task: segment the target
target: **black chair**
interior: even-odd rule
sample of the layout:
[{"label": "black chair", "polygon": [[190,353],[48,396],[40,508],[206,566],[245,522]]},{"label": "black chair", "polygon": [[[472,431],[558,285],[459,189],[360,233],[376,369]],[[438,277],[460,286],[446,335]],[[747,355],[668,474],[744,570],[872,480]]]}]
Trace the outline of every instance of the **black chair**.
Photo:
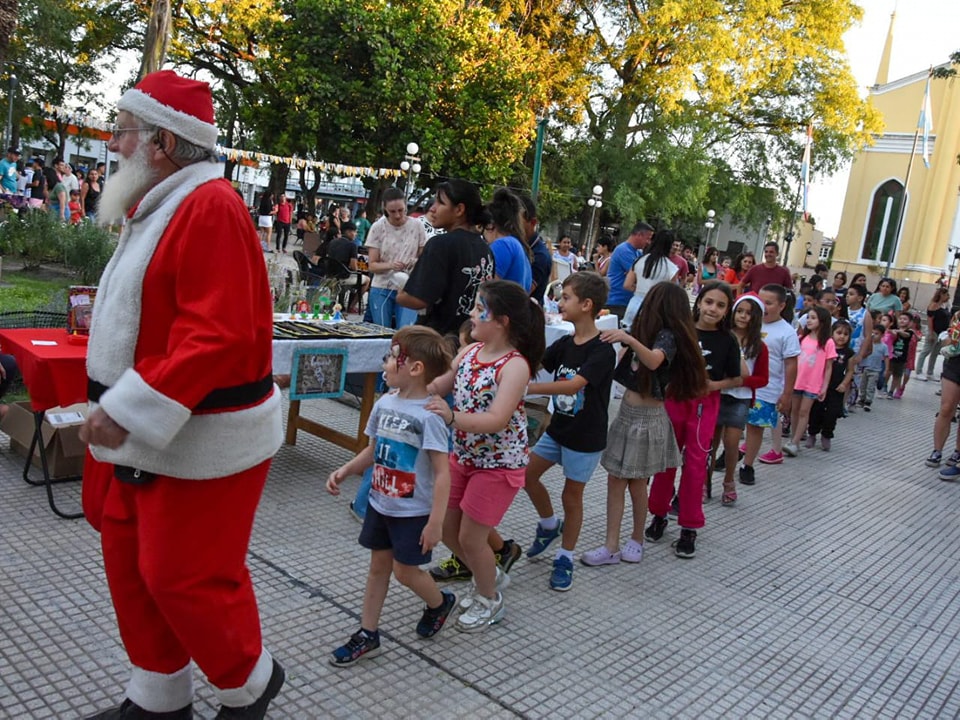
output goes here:
[{"label": "black chair", "polygon": [[67,312],[38,311],[14,311],[0,312],[0,328],[54,328],[61,327],[67,329]]},{"label": "black chair", "polygon": [[313,264],[307,256],[301,251],[296,250],[292,252],[292,256],[297,263],[301,278],[309,286],[316,287],[326,279],[321,267]]},{"label": "black chair", "polygon": [[359,314],[363,314],[362,303],[362,296],[363,290],[362,273],[352,270],[341,262],[331,257],[327,256],[320,259],[319,267],[325,278],[337,280],[337,302],[344,307],[349,307],[348,303],[351,293],[356,299]]}]

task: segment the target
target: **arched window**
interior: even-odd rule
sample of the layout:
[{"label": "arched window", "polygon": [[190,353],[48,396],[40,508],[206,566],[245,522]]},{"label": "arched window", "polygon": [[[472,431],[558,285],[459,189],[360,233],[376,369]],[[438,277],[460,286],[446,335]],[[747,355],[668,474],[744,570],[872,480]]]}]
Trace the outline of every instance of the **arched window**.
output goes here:
[{"label": "arched window", "polygon": [[861,256],[862,260],[873,262],[887,262],[893,248],[899,216],[904,196],[904,185],[894,178],[883,183],[874,194],[866,229]]}]

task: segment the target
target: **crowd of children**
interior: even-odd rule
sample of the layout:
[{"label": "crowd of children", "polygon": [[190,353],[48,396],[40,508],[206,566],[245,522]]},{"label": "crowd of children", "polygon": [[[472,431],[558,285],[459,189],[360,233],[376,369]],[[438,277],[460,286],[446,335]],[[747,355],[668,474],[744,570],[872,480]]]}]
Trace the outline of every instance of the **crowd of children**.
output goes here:
[{"label": "crowd of children", "polygon": [[[342,480],[373,466],[373,489],[359,542],[372,552],[359,630],[329,658],[336,667],[380,653],[378,625],[391,573],[426,604],[415,631],[425,639],[438,633],[457,609],[455,628],[466,633],[482,632],[504,617],[508,570],[521,551],[510,552],[495,529],[522,488],[539,516],[527,557],[539,557],[559,538],[548,583],[553,590],[566,591],[573,585],[574,555],[583,522],[584,486],[601,464],[607,472],[606,531],[603,544],[580,555],[582,564],[593,567],[642,561],[645,543],[662,541],[673,511],[681,531],[672,546],[678,558],[694,558],[698,531],[705,526],[703,504],[708,470],[723,468],[723,506],[736,503],[735,469],[742,485],[755,485],[754,461],[776,464],[814,447],[819,436],[822,449],[829,452],[838,421],[856,405],[869,412],[878,389],[891,398],[901,398],[913,366],[919,332],[911,313],[885,314],[864,308],[865,287],[824,288],[809,298],[798,329],[793,324],[794,304],[783,286],[772,284],[735,298],[730,284],[715,279],[704,283],[691,310],[687,291],[671,281],[654,284],[629,329],[599,331],[595,320],[607,298],[607,285],[599,273],[572,273],[564,280],[558,309],[574,331],[545,349],[543,313],[519,285],[499,279],[482,284],[454,360],[444,337],[421,326],[398,331],[382,367],[390,391],[377,400],[367,426],[370,446],[328,477],[327,489],[337,495]],[[524,402],[528,394],[552,397],[552,420],[537,442],[529,444]],[[541,478],[554,465],[563,468],[562,518]],[[441,539],[454,555],[443,563],[457,572],[420,569]],[[437,586],[437,579],[471,579],[471,588],[460,597]],[[614,380],[625,388],[616,417],[608,423],[608,405]],[[620,543],[627,491],[633,508],[629,540]],[[765,428],[772,429],[772,449],[760,455]]]}]

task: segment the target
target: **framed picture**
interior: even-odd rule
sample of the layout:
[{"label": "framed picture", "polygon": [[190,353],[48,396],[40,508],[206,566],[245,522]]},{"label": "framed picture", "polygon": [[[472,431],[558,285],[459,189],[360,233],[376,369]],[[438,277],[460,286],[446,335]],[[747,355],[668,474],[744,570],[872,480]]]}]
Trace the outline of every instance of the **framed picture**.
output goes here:
[{"label": "framed picture", "polygon": [[294,351],[292,363],[292,373],[289,397],[293,400],[303,400],[341,397],[344,393],[348,351],[341,348],[299,348]]}]

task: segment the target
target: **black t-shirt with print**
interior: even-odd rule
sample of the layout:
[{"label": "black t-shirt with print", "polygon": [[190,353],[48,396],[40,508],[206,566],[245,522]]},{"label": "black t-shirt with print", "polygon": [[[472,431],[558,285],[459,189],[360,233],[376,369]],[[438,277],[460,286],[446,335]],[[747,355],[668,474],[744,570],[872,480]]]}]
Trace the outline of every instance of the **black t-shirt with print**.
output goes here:
[{"label": "black t-shirt with print", "polygon": [[545,369],[553,374],[555,381],[569,380],[578,375],[587,380],[587,385],[573,395],[553,395],[554,412],[546,433],[560,445],[576,452],[600,452],[606,447],[608,418],[607,411],[616,360],[616,354],[611,344],[601,341],[599,335],[580,345],[576,344],[572,335],[563,337],[551,345],[544,354],[542,364]]},{"label": "black t-shirt with print", "polygon": [[900,334],[899,331],[895,331],[894,336],[893,351],[891,357],[891,362],[903,363],[907,362],[909,347],[911,340],[911,335],[905,337]]},{"label": "black t-shirt with print", "polygon": [[[669,330],[663,329],[658,332],[651,350],[661,349],[665,355],[665,360],[652,374],[650,391],[648,397],[657,400],[664,400],[666,396],[666,389],[670,379],[670,366],[676,354],[676,342],[674,334]],[[614,372],[614,379],[632,391],[639,391],[639,382],[641,373],[651,373],[649,369],[643,365],[631,348],[627,347]]]},{"label": "black t-shirt with print", "polygon": [[828,386],[828,390],[835,390],[843,380],[848,369],[848,363],[855,353],[848,344],[846,347],[836,347],[837,357],[833,359],[831,366],[831,375]]},{"label": "black t-shirt with print", "polygon": [[426,244],[404,287],[406,293],[426,303],[427,307],[419,322],[443,334],[456,333],[463,322],[467,320],[475,302],[477,291],[481,283],[493,277],[494,260],[488,245],[479,234],[465,230],[460,229],[434,236]]},{"label": "black t-shirt with print", "polygon": [[708,375],[711,380],[717,381],[741,376],[741,353],[739,343],[732,333],[723,330],[709,331],[697,329],[699,342],[704,358]]}]

